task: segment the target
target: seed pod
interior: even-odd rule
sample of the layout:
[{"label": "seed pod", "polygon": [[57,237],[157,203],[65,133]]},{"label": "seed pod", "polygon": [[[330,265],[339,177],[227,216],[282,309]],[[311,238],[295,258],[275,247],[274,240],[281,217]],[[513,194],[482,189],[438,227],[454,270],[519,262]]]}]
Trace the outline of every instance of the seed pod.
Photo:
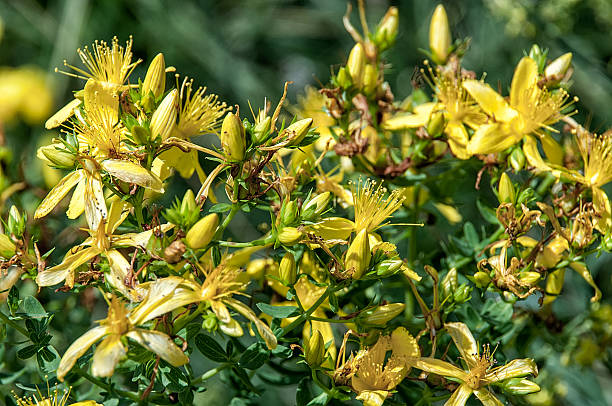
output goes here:
[{"label": "seed pod", "polygon": [[303,339],[304,350],[304,354],[306,362],[312,367],[316,367],[322,364],[324,360],[325,354],[325,344],[322,336],[319,330],[314,330],[310,337]]},{"label": "seed pod", "polygon": [[200,219],[187,233],[186,238],[187,245],[193,249],[200,249],[208,245],[211,241],[217,229],[219,220],[217,214],[212,213]]},{"label": "seed pod", "polygon": [[361,88],[363,83],[363,76],[365,68],[365,54],[364,49],[361,43],[357,43],[352,49],[349,55],[346,66],[353,83],[357,88]]},{"label": "seed pod", "polygon": [[74,164],[75,160],[75,156],[71,153],[67,151],[62,149],[58,149],[55,145],[47,145],[49,146],[44,146],[39,149],[43,156],[56,166],[64,168],[72,168]]},{"label": "seed pod", "polygon": [[244,158],[246,145],[244,127],[237,114],[229,112],[226,116],[222,124],[220,137],[222,146],[225,153],[232,161],[242,161]]},{"label": "seed pod", "polygon": [[290,141],[286,146],[294,146],[300,144],[307,134],[313,122],[313,118],[306,118],[298,121],[285,128],[281,134],[284,139],[289,139]]},{"label": "seed pod", "polygon": [[398,31],[399,20],[397,7],[390,7],[379,23],[374,36],[374,41],[378,46],[381,52],[391,47],[395,42]]},{"label": "seed pod", "polygon": [[514,203],[516,195],[515,194],[515,189],[513,184],[508,175],[504,172],[501,176],[499,181],[498,188],[498,198],[501,203]]},{"label": "seed pod", "polygon": [[366,229],[362,229],[357,235],[347,250],[345,262],[345,270],[353,272],[351,276],[354,279],[359,279],[368,268],[371,258],[371,254],[368,235]]},{"label": "seed pod", "polygon": [[441,4],[437,6],[431,19],[430,25],[429,36],[430,48],[435,63],[440,64],[444,64],[448,57],[452,40],[447,15],[444,7]]},{"label": "seed pod", "polygon": [[150,123],[151,136],[155,139],[159,136],[162,141],[167,139],[169,137],[176,125],[178,101],[178,89],[174,89],[169,93],[167,94],[153,114]]},{"label": "seed pod", "polygon": [[279,270],[279,274],[280,278],[284,284],[289,285],[294,285],[297,279],[297,270],[295,258],[290,252],[285,254],[280,263]]},{"label": "seed pod", "polygon": [[369,326],[385,326],[387,322],[388,322],[403,312],[405,308],[405,303],[389,303],[391,304],[382,305],[375,308],[362,313],[359,319],[364,325]]},{"label": "seed pod", "polygon": [[157,98],[164,94],[165,88],[165,81],[166,77],[165,66],[165,62],[163,54],[159,53],[152,61],[148,69],[142,85],[142,93],[145,97],[149,92],[153,93],[154,97]]},{"label": "seed pod", "polygon": [[303,233],[294,227],[284,227],[279,234],[277,238],[279,242],[285,245],[290,246],[298,243],[303,237]]},{"label": "seed pod", "polygon": [[170,264],[175,264],[179,262],[182,258],[182,256],[186,250],[185,244],[180,240],[174,240],[169,246],[165,248],[164,253],[164,260]]}]

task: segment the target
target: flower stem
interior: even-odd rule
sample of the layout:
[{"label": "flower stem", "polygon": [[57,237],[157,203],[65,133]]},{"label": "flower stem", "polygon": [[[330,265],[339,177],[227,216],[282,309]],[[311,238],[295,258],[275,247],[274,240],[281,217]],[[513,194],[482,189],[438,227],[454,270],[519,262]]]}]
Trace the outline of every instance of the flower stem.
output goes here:
[{"label": "flower stem", "polygon": [[0,318],[5,324],[9,325],[19,332],[23,335],[29,338],[29,334],[28,331],[12,320],[6,315],[4,313],[0,312]]}]

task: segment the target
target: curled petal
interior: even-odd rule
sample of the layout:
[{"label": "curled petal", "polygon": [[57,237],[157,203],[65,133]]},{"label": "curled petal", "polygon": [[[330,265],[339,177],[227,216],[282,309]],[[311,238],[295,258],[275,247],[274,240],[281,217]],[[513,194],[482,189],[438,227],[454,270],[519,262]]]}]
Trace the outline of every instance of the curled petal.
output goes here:
[{"label": "curled petal", "polygon": [[570,264],[570,268],[577,272],[595,291],[595,295],[591,298],[591,302],[596,302],[600,300],[602,295],[601,291],[596,284],[590,272],[584,263],[578,262],[573,262]]},{"label": "curled petal", "polygon": [[61,360],[57,370],[57,377],[61,382],[74,365],[79,357],[81,357],[89,348],[92,345],[108,333],[107,327],[100,326],[90,330],[74,341],[66,351]]},{"label": "curled petal", "polygon": [[190,360],[174,342],[169,336],[164,333],[157,331],[153,331],[141,329],[136,329],[127,333],[128,337],[136,341],[141,345],[150,351],[158,355],[167,362],[176,367],[186,364]]},{"label": "curled petal", "polygon": [[358,400],[362,400],[364,406],[381,406],[389,395],[388,391],[380,390],[367,390],[360,392],[356,399]]},{"label": "curled petal", "polygon": [[496,398],[490,391],[485,388],[480,388],[482,389],[478,389],[474,390],[474,393],[479,400],[481,401],[484,406],[503,406],[503,403]]},{"label": "curled petal", "polygon": [[119,335],[111,335],[104,339],[96,349],[94,353],[92,364],[92,374],[97,377],[111,377],[117,364],[122,358],[126,356],[126,350]]},{"label": "curled petal", "polygon": [[71,101],[57,112],[50,118],[45,122],[45,129],[51,129],[55,128],[59,126],[68,119],[74,114],[74,110],[80,106],[82,102],[80,99],[75,99]]},{"label": "curled petal", "polygon": [[537,366],[533,359],[515,359],[505,365],[491,369],[485,376],[484,379],[487,383],[499,382],[507,379],[526,376],[531,374],[532,375],[537,376],[538,372]]},{"label": "curled petal", "polygon": [[85,187],[86,181],[82,180],[77,183],[77,184],[73,194],[70,201],[67,212],[67,217],[70,219],[75,219],[79,217],[83,213],[85,209]]},{"label": "curled petal", "polygon": [[243,316],[255,324],[257,330],[261,336],[264,340],[268,348],[272,349],[276,348],[277,344],[277,338],[267,325],[260,319],[254,314],[253,310],[241,302],[231,298],[224,300],[226,303]]},{"label": "curled petal", "polygon": [[102,183],[99,177],[99,174],[91,174],[86,177],[85,190],[85,214],[90,230],[97,230],[101,221],[107,219],[107,209],[103,192]]},{"label": "curled petal", "polygon": [[[478,346],[472,334],[466,324],[458,322],[453,323],[447,323],[444,325],[460,353],[463,359],[467,364],[470,369],[478,362],[476,357],[479,352]],[[502,263],[504,263],[506,259],[502,259]]]},{"label": "curled petal", "polygon": [[449,363],[438,359],[427,357],[421,357],[416,360],[413,364],[413,368],[414,367],[427,372],[446,377],[451,377],[464,381],[468,378],[468,373]]},{"label": "curled petal", "polygon": [[159,177],[141,166],[130,161],[115,159],[108,159],[102,162],[102,167],[111,175],[125,182],[135,184],[152,190],[156,192],[163,193],[163,183]]},{"label": "curled petal", "polygon": [[127,217],[129,213],[131,205],[127,202],[122,200],[114,200],[111,204],[108,215],[108,218],[106,226],[106,230],[108,234],[112,234],[117,228]]},{"label": "curled petal", "polygon": [[40,218],[45,216],[65,197],[68,192],[84,178],[84,170],[77,170],[70,173],[60,180],[58,184],[51,190],[43,200],[35,211],[34,218]]},{"label": "curled petal", "polygon": [[469,140],[468,134],[463,124],[451,122],[446,126],[445,132],[448,138],[448,143],[453,154],[458,158],[463,160],[465,159],[469,159],[471,155],[467,152],[467,147]]},{"label": "curled petal", "polygon": [[170,276],[147,284],[143,287],[146,291],[143,301],[130,313],[130,320],[134,325],[138,325],[190,303],[197,301],[199,298],[196,291],[178,286],[183,283],[184,279],[176,276]]},{"label": "curled petal", "polygon": [[89,247],[74,253],[68,252],[64,258],[63,262],[55,266],[42,271],[37,276],[36,281],[39,286],[53,286],[65,280],[69,273],[90,260],[99,254],[100,250],[95,247]]},{"label": "curled petal", "polygon": [[245,333],[240,325],[235,319],[231,318],[230,319],[227,323],[221,322],[219,325],[220,330],[225,334],[231,337],[240,337]]},{"label": "curled petal", "polygon": [[464,383],[459,386],[453,393],[449,399],[445,402],[444,406],[461,406],[465,405],[468,399],[471,395],[473,391],[468,385]]},{"label": "curled petal", "polygon": [[524,154],[526,158],[530,165],[534,167],[538,171],[548,171],[552,168],[545,163],[539,151],[536,139],[532,136],[528,136],[524,138],[523,149]]}]

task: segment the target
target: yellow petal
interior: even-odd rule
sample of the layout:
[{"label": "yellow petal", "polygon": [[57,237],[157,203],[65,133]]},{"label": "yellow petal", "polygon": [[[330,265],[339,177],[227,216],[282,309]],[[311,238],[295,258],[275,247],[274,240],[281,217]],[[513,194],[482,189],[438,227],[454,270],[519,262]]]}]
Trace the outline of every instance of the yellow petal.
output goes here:
[{"label": "yellow petal", "polygon": [[462,216],[458,210],[454,206],[442,203],[432,203],[436,208],[449,222],[449,223],[454,224],[458,223],[462,221]]},{"label": "yellow petal", "polygon": [[242,328],[238,322],[235,319],[231,318],[230,319],[227,323],[220,322],[219,327],[222,332],[227,335],[231,337],[239,337],[243,336],[244,332]]},{"label": "yellow petal", "polygon": [[355,224],[353,221],[339,217],[329,217],[323,219],[318,223],[310,227],[314,233],[316,235],[326,240],[346,240],[355,228]]},{"label": "yellow petal", "polygon": [[111,124],[118,122],[118,113],[119,101],[117,96],[115,93],[116,88],[99,81],[90,78],[86,83],[83,94],[85,110],[88,112],[94,112],[108,117]]},{"label": "yellow petal", "polygon": [[105,280],[113,287],[127,297],[134,298],[135,292],[126,286],[126,280],[130,271],[132,270],[132,266],[123,255],[117,250],[112,249],[106,251],[105,254],[110,266],[110,271]]},{"label": "yellow petal", "polygon": [[82,101],[78,99],[75,99],[71,101],[57,112],[45,122],[45,128],[48,129],[56,128],[57,127],[67,120],[74,114],[74,110],[81,105]]},{"label": "yellow petal", "polygon": [[468,399],[471,395],[473,391],[467,384],[461,384],[453,393],[449,399],[445,402],[444,406],[461,406],[465,405]]},{"label": "yellow petal", "polygon": [[362,400],[364,406],[381,406],[389,395],[388,391],[380,390],[367,390],[359,393],[359,395],[355,398],[358,400]]},{"label": "yellow petal", "polygon": [[416,340],[404,327],[398,327],[391,333],[391,341],[393,356],[405,357],[409,367],[415,360],[415,358],[420,356],[420,349]]},{"label": "yellow petal", "polygon": [[34,215],[34,218],[41,218],[48,214],[66,195],[84,176],[83,170],[76,170],[65,176],[47,195],[39,205]]},{"label": "yellow petal", "polygon": [[107,210],[103,192],[101,179],[94,175],[89,175],[86,177],[85,192],[85,214],[90,230],[97,230],[102,220],[107,219]]},{"label": "yellow petal", "polygon": [[225,299],[226,303],[243,316],[249,320],[254,323],[259,333],[264,340],[268,348],[272,349],[276,348],[277,344],[277,340],[275,335],[265,323],[254,314],[253,310],[241,302],[234,299]]},{"label": "yellow petal", "polygon": [[478,346],[472,334],[466,324],[458,322],[454,322],[452,323],[446,323],[444,326],[447,331],[453,340],[463,359],[467,364],[470,369],[478,362],[476,357],[479,352]]},{"label": "yellow petal", "polygon": [[544,134],[540,139],[542,143],[542,146],[548,160],[552,163],[556,165],[563,166],[563,160],[564,154],[563,149],[559,143],[549,134]]},{"label": "yellow petal", "polygon": [[523,57],[519,62],[515,70],[511,85],[510,96],[510,104],[514,107],[518,107],[521,111],[526,112],[530,107],[534,105],[533,101],[537,93],[538,69],[537,64],[531,57]]},{"label": "yellow petal", "polygon": [[507,379],[527,376],[528,375],[538,376],[538,369],[536,364],[533,359],[515,359],[505,365],[491,369],[485,376],[483,380],[488,384],[490,383],[503,381]]},{"label": "yellow petal", "polygon": [[78,251],[76,253],[68,252],[61,263],[53,267],[41,271],[37,276],[36,281],[39,286],[53,286],[65,280],[69,273],[96,256],[100,253],[99,249],[92,247],[88,247]]},{"label": "yellow petal", "polygon": [[553,302],[561,292],[563,287],[565,273],[565,269],[559,269],[549,274],[546,281],[546,290],[545,290],[547,294],[544,299],[544,305],[549,304]]},{"label": "yellow petal", "polygon": [[467,152],[467,147],[469,139],[467,131],[463,124],[449,123],[445,129],[445,133],[448,138],[448,143],[453,155],[460,159],[468,159],[472,156]]},{"label": "yellow petal", "polygon": [[175,309],[196,301],[199,299],[199,295],[191,289],[179,287],[184,281],[184,279],[176,276],[171,276],[146,284],[147,291],[143,300],[130,314],[130,320],[134,325],[138,325],[169,312]]},{"label": "yellow petal", "polygon": [[549,165],[545,163],[539,152],[537,143],[536,139],[532,136],[527,136],[524,138],[523,149],[524,155],[531,166],[535,167],[536,171],[548,171],[551,169]]},{"label": "yellow petal", "polygon": [[510,134],[505,126],[498,124],[486,124],[479,127],[478,128],[468,143],[467,148],[467,152],[472,155],[477,154],[487,154],[500,152],[516,144],[520,140],[520,136]]},{"label": "yellow petal", "polygon": [[167,362],[176,367],[186,364],[189,360],[182,350],[178,347],[168,335],[158,331],[153,331],[141,329],[136,329],[126,333],[127,337],[131,338],[150,351],[158,355]]},{"label": "yellow petal", "polygon": [[98,346],[94,352],[92,364],[92,375],[96,377],[111,377],[117,364],[122,358],[126,356],[126,350],[120,339],[120,335],[110,335],[103,340]]},{"label": "yellow petal", "polygon": [[590,272],[584,263],[578,262],[573,262],[570,264],[570,268],[577,272],[595,291],[595,295],[591,298],[591,302],[598,302],[601,298],[602,294],[600,290],[594,281]]},{"label": "yellow petal", "polygon": [[112,202],[109,210],[107,222],[106,226],[106,230],[107,234],[112,234],[116,229],[127,217],[131,206],[128,202],[121,200],[117,199]]},{"label": "yellow petal", "polygon": [[599,231],[604,234],[608,233],[612,224],[612,216],[610,203],[607,195],[604,190],[598,187],[592,187],[593,205],[596,212],[599,216],[595,222],[595,228]]},{"label": "yellow petal", "polygon": [[414,362],[413,367],[414,367],[427,372],[446,377],[451,377],[464,381],[468,378],[468,373],[449,363],[438,359],[427,357],[421,357]]},{"label": "yellow petal", "polygon": [[125,182],[136,184],[160,193],[164,192],[162,180],[151,172],[139,165],[127,160],[112,159],[108,159],[102,162],[102,167],[111,175]]},{"label": "yellow petal", "polygon": [[154,231],[164,233],[168,231],[174,227],[174,225],[169,223],[165,223],[158,227],[143,232],[137,233],[127,233],[122,235],[114,236],[113,239],[113,246],[120,247],[129,247],[127,246],[136,247],[141,247],[146,249],[149,242],[154,235]]},{"label": "yellow petal", "polygon": [[519,114],[515,110],[511,108],[501,95],[496,92],[488,85],[480,81],[474,80],[464,80],[463,86],[486,113],[493,117],[496,121],[509,122]]},{"label": "yellow petal", "polygon": [[391,131],[401,130],[413,128],[416,128],[427,125],[433,110],[437,103],[425,103],[414,108],[414,113],[399,113],[391,117],[383,122],[383,129]]},{"label": "yellow petal", "polygon": [[478,389],[474,390],[474,393],[484,406],[501,406],[505,405],[494,396],[489,390],[485,388],[480,388],[482,389]]},{"label": "yellow petal", "polygon": [[77,184],[73,194],[70,201],[67,212],[67,217],[70,219],[75,219],[79,217],[84,211],[85,207],[85,187],[86,183],[85,179],[81,179]]},{"label": "yellow petal", "polygon": [[79,357],[81,357],[89,348],[92,345],[108,333],[107,328],[103,326],[99,326],[88,331],[71,344],[69,348],[67,349],[60,362],[57,371],[57,377],[61,382],[74,365]]}]

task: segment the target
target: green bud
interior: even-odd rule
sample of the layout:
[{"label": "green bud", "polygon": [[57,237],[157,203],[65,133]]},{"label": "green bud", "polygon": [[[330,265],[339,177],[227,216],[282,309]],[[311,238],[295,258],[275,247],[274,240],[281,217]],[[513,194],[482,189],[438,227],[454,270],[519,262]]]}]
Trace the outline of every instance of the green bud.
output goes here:
[{"label": "green bud", "polygon": [[367,64],[364,71],[363,78],[364,93],[367,95],[371,95],[375,93],[378,83],[378,73],[376,68],[372,64]]},{"label": "green bud", "polygon": [[337,85],[343,89],[348,89],[352,84],[352,80],[346,68],[347,67],[341,67],[336,75],[335,80]]},{"label": "green bud", "polygon": [[211,332],[216,330],[218,326],[218,322],[217,318],[214,313],[211,312],[203,316],[202,329],[206,330]]},{"label": "green bud", "polygon": [[357,43],[352,49],[349,55],[346,66],[348,72],[351,78],[353,83],[357,88],[361,88],[363,83],[363,77],[365,69],[365,52],[363,47],[361,43]]},{"label": "green bud", "polygon": [[525,161],[525,156],[521,148],[515,148],[511,154],[508,159],[509,163],[516,172],[520,171],[524,167]]},{"label": "green bud", "polygon": [[501,176],[499,181],[498,188],[498,198],[501,203],[514,203],[516,198],[515,189],[513,184],[508,175],[504,172]]},{"label": "green bud", "polygon": [[366,326],[377,326],[381,327],[384,326],[391,320],[403,312],[405,308],[405,303],[392,303],[390,304],[382,305],[364,312],[360,314],[359,320]]},{"label": "green bud", "polygon": [[311,367],[315,367],[319,366],[323,363],[325,356],[325,344],[322,336],[319,330],[315,329],[309,338],[303,338],[304,352],[305,360]]},{"label": "green bud", "polygon": [[174,89],[166,95],[153,114],[150,123],[151,136],[155,139],[159,136],[163,142],[165,140],[169,137],[176,125],[176,121],[178,113],[178,90]]},{"label": "green bud", "polygon": [[380,276],[384,276],[391,275],[400,270],[403,264],[403,261],[399,259],[389,259],[381,262],[376,265],[376,273]]},{"label": "green bud", "polygon": [[297,271],[296,262],[293,254],[288,252],[287,252],[282,259],[279,266],[279,275],[282,282],[287,285],[292,285],[296,283],[297,277]]},{"label": "green bud", "polygon": [[435,112],[431,117],[428,123],[426,128],[427,132],[430,136],[435,137],[441,135],[445,127],[445,120],[443,112]]},{"label": "green bud", "polygon": [[491,280],[490,276],[486,273],[481,271],[479,271],[475,273],[474,278],[478,287],[481,288],[488,286],[491,281]]},{"label": "green bud", "polygon": [[449,55],[452,39],[447,14],[443,5],[439,4],[436,8],[430,22],[429,37],[430,48],[434,62],[441,65],[445,63]]},{"label": "green bud", "polygon": [[462,284],[455,290],[453,295],[453,299],[455,303],[462,303],[470,299],[471,295],[472,288],[466,284]]},{"label": "green bud", "polygon": [[295,146],[300,144],[307,134],[313,122],[313,118],[306,118],[298,121],[285,128],[280,135],[285,139],[289,139],[290,141],[286,146]]},{"label": "green bud", "polygon": [[535,383],[527,379],[523,378],[514,378],[503,381],[500,386],[504,391],[514,395],[525,395],[533,393],[540,391],[540,387]]},{"label": "green bud", "polygon": [[271,127],[271,117],[266,116],[263,119],[258,121],[254,126],[252,130],[252,137],[254,145],[259,145],[266,141],[267,137],[269,136],[269,132]]},{"label": "green bud", "polygon": [[390,7],[379,23],[379,24],[374,35],[374,41],[381,51],[388,49],[394,44],[398,33],[399,20],[397,7]]},{"label": "green bud", "polygon": [[56,145],[49,145],[40,148],[39,150],[45,158],[55,165],[62,168],[73,168],[75,160],[75,156],[71,153],[63,149],[58,148]]},{"label": "green bud", "polygon": [[222,146],[225,153],[232,161],[242,161],[245,155],[246,143],[243,123],[241,121],[237,114],[229,112],[226,116],[222,124],[220,137]]},{"label": "green bud", "polygon": [[10,207],[8,219],[7,226],[9,233],[15,235],[18,239],[22,236],[25,230],[26,222],[26,216],[22,216],[19,212],[15,205]]},{"label": "green bud", "polygon": [[216,213],[212,213],[202,218],[193,226],[190,229],[187,233],[186,238],[187,245],[193,249],[200,249],[206,247],[212,240],[218,226],[218,217]]},{"label": "green bud", "polygon": [[303,233],[294,227],[284,227],[278,235],[277,238],[280,243],[284,245],[291,246],[296,244],[303,238]]},{"label": "green bud", "polygon": [[298,219],[298,207],[296,202],[288,200],[288,196],[287,198],[283,203],[281,210],[281,221],[283,225],[293,225]]},{"label": "green bud", "polygon": [[166,77],[165,66],[165,62],[163,54],[159,53],[152,61],[148,69],[142,85],[142,95],[148,95],[150,91],[154,96],[156,98],[160,97],[165,92],[165,81]]},{"label": "green bud", "polygon": [[345,270],[353,272],[351,277],[354,279],[359,279],[364,273],[368,269],[371,258],[371,254],[369,242],[369,237],[366,229],[362,229],[357,235],[349,247],[346,253],[345,264]]},{"label": "green bud", "polygon": [[441,291],[443,299],[452,296],[457,289],[458,285],[458,274],[456,268],[452,268],[445,276],[441,282]]},{"label": "green bud", "polygon": [[308,220],[311,220],[321,215],[326,210],[328,205],[331,200],[331,192],[324,192],[314,197],[304,204],[302,210],[302,217]]},{"label": "green bud", "polygon": [[182,200],[181,205],[181,213],[183,214],[187,214],[197,209],[198,209],[198,207],[196,203],[195,198],[194,192],[190,189],[187,189]]}]

